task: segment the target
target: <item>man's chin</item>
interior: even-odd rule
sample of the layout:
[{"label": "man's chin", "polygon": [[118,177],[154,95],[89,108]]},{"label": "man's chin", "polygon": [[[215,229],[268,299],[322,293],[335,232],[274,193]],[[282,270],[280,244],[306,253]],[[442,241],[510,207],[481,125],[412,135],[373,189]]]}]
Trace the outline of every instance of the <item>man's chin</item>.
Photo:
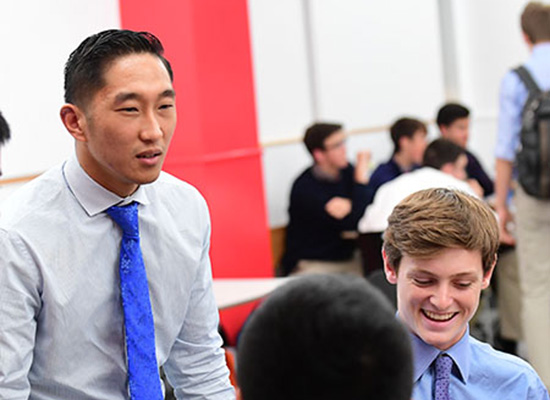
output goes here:
[{"label": "man's chin", "polygon": [[148,174],[145,176],[140,177],[137,181],[138,184],[140,185],[144,185],[149,184],[154,182],[159,178],[161,171],[162,170],[156,171],[158,172]]},{"label": "man's chin", "polygon": [[418,336],[426,343],[438,349],[443,351],[448,349],[458,342],[462,337],[462,335],[455,334],[454,332],[425,332]]}]

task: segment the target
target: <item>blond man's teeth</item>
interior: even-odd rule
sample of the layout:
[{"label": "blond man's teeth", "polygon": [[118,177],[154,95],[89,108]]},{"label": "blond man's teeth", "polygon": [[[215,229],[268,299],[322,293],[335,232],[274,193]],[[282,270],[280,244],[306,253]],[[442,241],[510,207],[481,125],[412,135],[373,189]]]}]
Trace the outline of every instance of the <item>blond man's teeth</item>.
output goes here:
[{"label": "blond man's teeth", "polygon": [[450,319],[453,317],[454,313],[438,314],[430,312],[431,311],[424,310],[424,313],[431,319],[439,321],[445,321]]}]

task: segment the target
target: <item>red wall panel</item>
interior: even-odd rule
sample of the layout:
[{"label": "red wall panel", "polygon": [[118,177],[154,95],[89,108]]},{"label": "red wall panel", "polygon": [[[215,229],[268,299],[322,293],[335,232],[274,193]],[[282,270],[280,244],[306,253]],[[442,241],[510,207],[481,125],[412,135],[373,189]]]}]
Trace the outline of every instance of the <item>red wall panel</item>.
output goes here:
[{"label": "red wall panel", "polygon": [[[247,7],[246,0],[140,0],[124,1],[120,0],[121,26],[126,29],[151,31],[161,39],[174,71],[174,86],[177,94],[178,124],[165,164],[165,170],[191,183],[203,193],[210,207],[212,219],[212,241],[211,256],[214,277],[259,277],[272,275],[269,235],[261,170],[261,152],[258,142]],[[250,309],[250,305],[222,313],[222,321],[232,340]]]}]

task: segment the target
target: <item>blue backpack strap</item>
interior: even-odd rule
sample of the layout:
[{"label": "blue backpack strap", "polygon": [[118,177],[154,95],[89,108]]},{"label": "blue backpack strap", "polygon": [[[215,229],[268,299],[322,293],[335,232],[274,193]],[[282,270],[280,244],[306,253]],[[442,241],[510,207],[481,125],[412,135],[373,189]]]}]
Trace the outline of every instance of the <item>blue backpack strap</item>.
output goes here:
[{"label": "blue backpack strap", "polygon": [[513,70],[516,74],[517,73],[520,78],[525,85],[531,95],[535,95],[540,93],[542,92],[537,84],[534,80],[532,76],[527,69],[523,66],[519,66]]}]

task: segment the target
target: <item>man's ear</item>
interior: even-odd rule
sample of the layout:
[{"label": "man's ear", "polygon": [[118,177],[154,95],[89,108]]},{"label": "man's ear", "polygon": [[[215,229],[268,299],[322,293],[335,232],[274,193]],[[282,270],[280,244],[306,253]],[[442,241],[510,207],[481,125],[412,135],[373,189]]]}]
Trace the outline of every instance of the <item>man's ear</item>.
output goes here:
[{"label": "man's ear", "polygon": [[454,163],[448,162],[450,163],[446,163],[441,166],[440,171],[449,175],[453,175],[454,169]]},{"label": "man's ear", "polygon": [[441,134],[441,137],[446,138],[447,138],[448,128],[446,125],[438,125],[439,130]]},{"label": "man's ear", "polygon": [[68,132],[77,140],[83,142],[87,141],[86,134],[85,136],[86,128],[86,118],[82,110],[78,106],[71,104],[66,104],[61,107],[60,114],[61,119]]},{"label": "man's ear", "polygon": [[312,154],[314,160],[316,164],[322,163],[325,158],[324,152],[322,149],[316,148],[317,149],[313,149]]},{"label": "man's ear", "polygon": [[405,151],[409,148],[409,144],[411,140],[410,138],[406,136],[403,136],[398,140],[400,152]]},{"label": "man's ear", "polygon": [[526,44],[530,49],[532,48],[534,44],[531,40],[527,34],[528,33],[522,32],[522,34],[524,41]]},{"label": "man's ear", "polygon": [[389,264],[388,259],[388,258],[384,249],[382,249],[382,255],[384,262],[384,270],[386,278],[387,281],[392,284],[396,284],[397,282],[397,271],[394,267]]},{"label": "man's ear", "polygon": [[490,269],[485,273],[482,279],[482,284],[481,286],[482,290],[487,288],[488,287],[489,287],[492,276],[493,273],[497,262],[498,257],[495,253],[494,261]]}]

